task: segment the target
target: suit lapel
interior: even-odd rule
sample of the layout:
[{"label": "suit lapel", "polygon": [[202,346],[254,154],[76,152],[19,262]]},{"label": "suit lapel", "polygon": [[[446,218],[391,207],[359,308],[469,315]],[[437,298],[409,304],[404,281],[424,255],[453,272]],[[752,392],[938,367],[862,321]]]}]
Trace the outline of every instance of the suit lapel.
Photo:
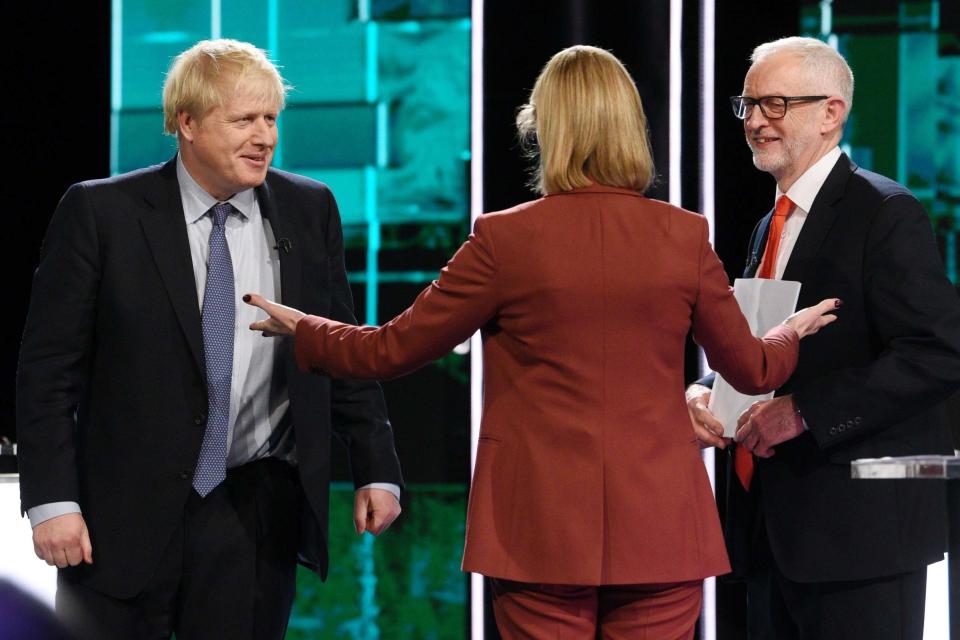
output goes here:
[{"label": "suit lapel", "polygon": [[745,267],[743,277],[746,278],[755,278],[762,259],[764,249],[766,245],[768,233],[774,210],[771,210],[768,214],[761,219],[754,231],[750,241],[749,253]]},{"label": "suit lapel", "polygon": [[145,195],[148,211],[141,218],[141,224],[153,257],[178,319],[198,368],[203,371],[202,331],[198,299],[179,185],[176,178],[176,159],[165,164],[156,174],[156,179]]},{"label": "suit lapel", "polygon": [[274,190],[269,186],[269,177],[256,191],[261,214],[268,220],[278,246],[281,274],[281,282],[280,301],[285,305],[298,308],[301,296],[301,277],[302,273],[301,258],[303,248],[297,246],[296,239],[303,237],[297,230],[295,222],[289,211],[282,211]]},{"label": "suit lapel", "polygon": [[850,176],[856,167],[844,153],[840,158],[828,176],[813,203],[799,235],[783,274],[783,279],[802,282],[808,266],[819,250],[824,240],[840,213],[840,208],[835,206],[842,197]]}]

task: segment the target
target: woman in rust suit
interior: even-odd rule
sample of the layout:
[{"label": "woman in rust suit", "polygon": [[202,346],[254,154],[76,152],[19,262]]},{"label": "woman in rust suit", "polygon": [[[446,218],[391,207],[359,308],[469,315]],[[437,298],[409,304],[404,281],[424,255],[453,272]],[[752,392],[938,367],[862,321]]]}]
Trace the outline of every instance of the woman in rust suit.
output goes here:
[{"label": "woman in rust suit", "polygon": [[579,45],[557,53],[545,67],[517,121],[522,134],[536,137],[540,156],[537,188],[545,197],[478,218],[473,233],[434,281],[407,310],[381,327],[358,327],[310,316],[252,295],[244,298],[272,316],[250,327],[270,335],[294,335],[298,366],[335,377],[387,379],[406,374],[443,355],[480,329],[483,337],[484,372],[483,419],[469,504],[463,569],[492,577],[495,616],[504,638],[594,638],[599,628],[604,638],[691,638],[699,611],[702,578],[729,571],[714,500],[687,413],[684,395],[684,342],[691,328],[714,368],[742,392],[759,393],[777,388],[795,368],[799,338],[830,321],[833,300],[799,313],[761,339],[753,338],[729,289],[727,276],[709,243],[705,218],[642,195],[653,175],[646,120],[635,85],[620,61],[604,50]]}]

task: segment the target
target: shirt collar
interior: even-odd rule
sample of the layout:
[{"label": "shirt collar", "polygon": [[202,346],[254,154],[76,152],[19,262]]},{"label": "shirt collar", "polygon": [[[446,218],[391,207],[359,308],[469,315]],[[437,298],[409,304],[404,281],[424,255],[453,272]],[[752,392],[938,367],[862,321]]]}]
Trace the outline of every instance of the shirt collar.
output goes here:
[{"label": "shirt collar", "polygon": [[[805,212],[809,212],[815,199],[830,173],[841,155],[840,147],[834,147],[798,178],[786,193],[795,206]],[[784,194],[777,186],[775,202]]]},{"label": "shirt collar", "polygon": [[[189,173],[178,154],[176,163],[177,175],[186,223],[191,224],[202,218],[218,201],[201,187]],[[239,213],[242,218],[247,219],[253,218],[256,211],[256,197],[254,188],[250,188],[235,194],[227,200]]]}]

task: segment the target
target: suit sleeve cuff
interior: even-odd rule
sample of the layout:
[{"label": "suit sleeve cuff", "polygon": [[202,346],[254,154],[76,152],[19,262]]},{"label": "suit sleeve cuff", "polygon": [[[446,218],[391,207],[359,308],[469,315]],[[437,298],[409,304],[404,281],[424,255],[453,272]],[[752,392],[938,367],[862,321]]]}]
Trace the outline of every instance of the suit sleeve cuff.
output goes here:
[{"label": "suit sleeve cuff", "polygon": [[685,392],[685,398],[688,403],[693,399],[711,392],[711,388],[708,387],[695,382],[688,387]]}]

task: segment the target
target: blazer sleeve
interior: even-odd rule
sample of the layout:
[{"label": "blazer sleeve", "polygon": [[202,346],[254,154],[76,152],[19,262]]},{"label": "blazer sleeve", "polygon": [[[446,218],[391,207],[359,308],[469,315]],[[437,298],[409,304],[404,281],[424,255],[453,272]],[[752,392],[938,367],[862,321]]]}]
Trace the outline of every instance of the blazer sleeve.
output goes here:
[{"label": "blazer sleeve", "polygon": [[[403,487],[403,479],[396,451],[393,432],[381,386],[375,382],[354,379],[334,378],[331,382],[331,429],[348,450],[351,474],[356,489],[372,483],[390,483]],[[352,296],[346,275],[344,256],[342,227],[338,207],[332,193],[327,192],[327,219],[326,242],[331,270],[331,317],[347,326],[356,326]]]},{"label": "blazer sleeve", "polygon": [[53,502],[80,502],[76,461],[75,414],[88,377],[100,276],[100,251],[93,209],[87,190],[83,185],[73,185],[62,198],[50,222],[34,277],[30,303],[21,346],[16,383],[16,415],[22,510]]},{"label": "blazer sleeve", "polygon": [[404,375],[442,356],[469,337],[495,315],[497,308],[496,263],[489,219],[481,216],[476,222],[473,233],[441,271],[439,278],[422,291],[412,305],[396,317],[380,327],[365,326],[359,327],[327,318],[307,316],[298,323],[296,330],[296,356],[300,368],[326,373],[336,378],[345,377],[376,379],[387,379]]},{"label": "blazer sleeve", "polygon": [[705,351],[711,368],[718,372],[738,391],[753,395],[773,391],[784,383],[794,371],[797,362],[799,341],[797,333],[785,325],[774,327],[761,340],[753,336],[734,296],[722,264],[709,244],[707,227],[705,219],[701,227],[699,254],[699,286],[692,317],[694,339]]},{"label": "blazer sleeve", "polygon": [[[761,219],[755,226],[751,234],[748,246],[748,252],[743,275],[744,278],[750,278],[754,277],[758,265],[759,238],[761,231],[772,212],[769,212],[768,216]],[[715,380],[715,373],[711,372],[692,383],[711,388],[713,387]]]},{"label": "blazer sleeve", "polygon": [[[880,345],[880,355],[864,366],[846,368],[824,375],[793,390],[797,405],[818,445],[824,449],[885,429],[944,401],[960,384],[960,300],[944,273],[928,217],[919,202],[909,193],[902,192],[886,197],[866,237],[863,286],[870,339]],[[830,432],[835,424],[854,420],[859,428]]]}]

